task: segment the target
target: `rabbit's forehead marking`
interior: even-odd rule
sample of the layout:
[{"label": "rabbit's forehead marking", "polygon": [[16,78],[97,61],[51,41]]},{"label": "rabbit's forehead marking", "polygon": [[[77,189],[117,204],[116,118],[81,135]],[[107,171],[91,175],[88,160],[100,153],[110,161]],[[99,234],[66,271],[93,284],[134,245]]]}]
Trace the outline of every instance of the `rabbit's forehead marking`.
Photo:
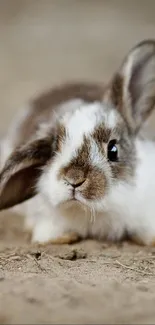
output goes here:
[{"label": "rabbit's forehead marking", "polygon": [[113,130],[116,126],[118,121],[118,113],[115,109],[109,108],[105,105],[104,104],[99,102],[94,102],[96,103],[82,105],[72,113],[68,113],[63,117],[62,122],[65,128],[66,132],[66,141],[72,145],[73,143],[73,147],[78,148],[83,142],[84,136],[86,137],[92,135],[93,132],[102,124],[106,132],[107,129]]},{"label": "rabbit's forehead marking", "polygon": [[84,161],[93,165],[97,163],[101,166],[103,163],[103,150],[101,150],[101,145],[103,142],[107,142],[111,131],[116,128],[119,119],[119,115],[115,109],[109,108],[103,104],[98,102],[92,104],[88,104],[84,105],[78,109],[71,115],[67,114],[63,117],[62,121],[64,128],[64,136],[61,143],[60,150],[61,162],[61,166],[65,167],[71,163],[73,164],[80,165],[84,164]]},{"label": "rabbit's forehead marking", "polygon": [[109,107],[103,103],[99,102],[89,103],[79,105],[79,109],[78,107],[75,111],[69,112],[67,113],[63,116],[62,121],[67,130],[70,137],[74,136],[76,139],[76,136],[83,136],[84,133],[86,135],[90,133],[95,129],[93,128],[97,127],[103,120],[105,127],[113,129],[115,127],[117,122],[118,114],[116,110]]}]

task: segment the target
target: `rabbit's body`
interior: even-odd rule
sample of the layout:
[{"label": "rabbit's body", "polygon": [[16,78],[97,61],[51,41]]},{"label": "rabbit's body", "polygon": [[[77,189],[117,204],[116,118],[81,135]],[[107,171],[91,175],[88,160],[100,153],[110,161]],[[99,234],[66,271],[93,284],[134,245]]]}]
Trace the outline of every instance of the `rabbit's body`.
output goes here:
[{"label": "rabbit's body", "polygon": [[133,183],[127,184],[123,182],[114,188],[105,200],[105,207],[104,211],[100,212],[84,209],[80,206],[78,204],[71,207],[61,214],[59,210],[49,207],[47,203],[40,194],[23,205],[23,210],[27,215],[25,224],[33,230],[33,240],[41,242],[51,241],[61,236],[66,233],[77,233],[78,237],[85,238],[89,237],[103,240],[107,240],[117,241],[127,236],[137,242],[149,245],[155,243],[155,167],[155,144],[150,141],[137,140],[136,145],[137,156],[139,160],[135,173]]},{"label": "rabbit's body", "polygon": [[105,88],[99,85],[81,84],[66,85],[57,88],[33,101],[29,106],[17,119],[1,144],[0,209],[9,208],[18,204],[15,208],[26,216],[26,227],[32,230],[32,240],[42,243],[50,241],[54,243],[69,243],[81,238],[89,237],[116,241],[128,236],[140,243],[153,245],[155,240],[155,145],[153,141],[141,138],[138,133],[143,123],[155,105],[155,41],[147,41],[134,48],[129,54],[120,70],[109,85]]},{"label": "rabbit's body", "polygon": [[[62,211],[54,207],[50,206],[41,194],[36,195],[35,197],[15,207],[15,210],[25,216],[25,227],[33,232],[33,241],[44,242],[51,241],[63,236],[66,233],[76,234],[82,238],[92,237],[101,239],[118,240],[127,235],[135,238],[140,242],[144,241],[148,244],[155,239],[155,201],[154,197],[155,189],[155,147],[154,142],[138,138],[137,136],[136,145],[136,153],[137,165],[134,173],[134,177],[127,183],[122,181],[114,187],[108,196],[104,199],[104,211],[96,212],[93,208],[90,210],[82,207],[78,202],[70,205],[68,208]],[[4,164],[8,157],[14,150],[16,146],[16,139],[22,138],[18,134],[18,130],[15,122],[11,131],[12,137],[8,133],[8,137],[2,141],[2,159]],[[51,126],[53,122],[53,112],[51,112],[51,120],[43,120],[44,124],[40,121],[37,126],[37,130],[30,137],[37,140],[38,136],[42,136],[42,132],[47,132],[47,125]],[[77,99],[63,104],[59,109],[61,113],[68,108],[76,110],[85,103],[81,99]],[[18,118],[18,125],[23,124],[30,115],[32,108],[29,107],[26,115],[21,114],[21,118]]]}]

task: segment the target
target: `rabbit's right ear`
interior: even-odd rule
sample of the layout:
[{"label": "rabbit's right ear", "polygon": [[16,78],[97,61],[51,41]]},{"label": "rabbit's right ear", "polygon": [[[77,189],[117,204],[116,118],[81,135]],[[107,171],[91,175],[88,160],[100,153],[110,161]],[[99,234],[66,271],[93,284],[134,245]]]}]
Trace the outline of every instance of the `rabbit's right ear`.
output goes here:
[{"label": "rabbit's right ear", "polygon": [[0,210],[12,207],[36,195],[36,183],[39,176],[41,172],[42,168],[54,154],[55,150],[55,140],[53,136],[42,139],[36,140],[14,151],[8,159],[0,175]]},{"label": "rabbit's right ear", "polygon": [[111,82],[106,94],[106,99],[110,102],[120,111],[127,123],[129,128],[133,133],[137,133],[154,108],[155,106],[155,40],[146,40],[136,45],[136,46],[131,49],[120,67]]}]

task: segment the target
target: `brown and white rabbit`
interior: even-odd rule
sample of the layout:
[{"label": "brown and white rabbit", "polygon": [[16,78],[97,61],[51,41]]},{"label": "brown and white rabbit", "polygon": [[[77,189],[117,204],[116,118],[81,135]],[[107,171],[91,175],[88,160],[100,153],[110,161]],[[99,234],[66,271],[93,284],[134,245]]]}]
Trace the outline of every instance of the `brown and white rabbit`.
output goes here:
[{"label": "brown and white rabbit", "polygon": [[1,157],[2,171],[0,177],[0,210],[9,208],[19,204],[26,216],[26,223],[32,230],[32,241],[43,243],[50,241],[54,243],[71,243],[80,238],[94,237],[98,239],[119,240],[127,234],[132,239],[144,244],[155,245],[155,143],[147,139],[142,139],[139,135],[141,128],[155,106],[155,40],[147,40],[140,43],[130,51],[120,68],[106,87],[95,84],[68,84],[60,86],[33,100],[13,125],[5,138],[1,143]]}]

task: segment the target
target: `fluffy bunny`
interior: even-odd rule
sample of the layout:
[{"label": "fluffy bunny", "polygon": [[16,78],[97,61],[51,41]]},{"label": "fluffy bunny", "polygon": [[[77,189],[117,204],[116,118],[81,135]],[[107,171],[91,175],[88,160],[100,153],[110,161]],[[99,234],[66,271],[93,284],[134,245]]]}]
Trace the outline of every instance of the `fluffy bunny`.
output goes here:
[{"label": "fluffy bunny", "polygon": [[32,240],[36,242],[69,243],[88,237],[111,240],[121,240],[126,235],[137,242],[148,245],[155,245],[155,143],[147,139],[142,139],[139,135],[142,127],[155,106],[155,41],[147,40],[138,44],[131,50],[114,76],[106,87],[101,85],[93,84],[67,84],[56,88],[31,101],[10,129],[7,136],[1,143],[0,205],[0,210],[10,208],[20,203],[19,207],[26,215],[26,224],[32,231]]}]

